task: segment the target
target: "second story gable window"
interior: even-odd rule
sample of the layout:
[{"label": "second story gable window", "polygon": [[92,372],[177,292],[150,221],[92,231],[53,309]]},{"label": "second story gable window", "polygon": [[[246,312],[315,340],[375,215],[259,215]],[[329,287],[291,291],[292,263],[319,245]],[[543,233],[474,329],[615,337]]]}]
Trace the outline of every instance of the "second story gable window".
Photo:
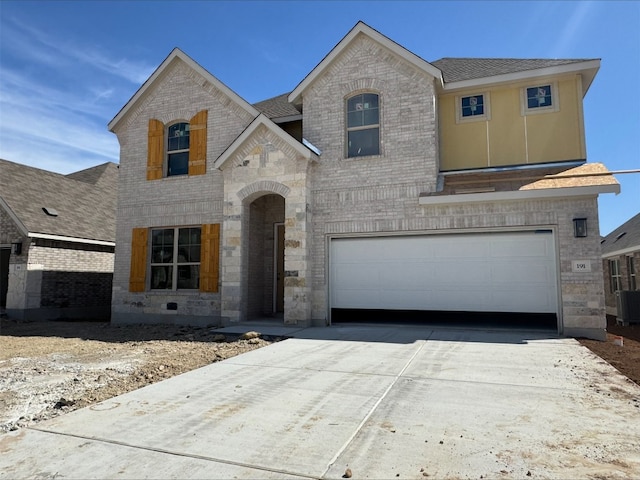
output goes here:
[{"label": "second story gable window", "polygon": [[169,126],[167,134],[167,176],[180,175],[185,175],[189,173],[188,167],[189,161],[189,153],[190,127],[189,123],[181,122]]},{"label": "second story gable window", "polygon": [[347,157],[354,157],[376,155],[380,155],[380,134],[379,95],[371,93],[363,93],[348,98],[346,107],[347,125]]},{"label": "second story gable window", "polygon": [[202,110],[194,115],[189,121],[175,121],[166,125],[161,120],[150,118],[148,126],[147,171],[147,180],[159,180],[165,177],[186,175],[190,176],[206,174],[207,142],[207,126],[208,110]]}]

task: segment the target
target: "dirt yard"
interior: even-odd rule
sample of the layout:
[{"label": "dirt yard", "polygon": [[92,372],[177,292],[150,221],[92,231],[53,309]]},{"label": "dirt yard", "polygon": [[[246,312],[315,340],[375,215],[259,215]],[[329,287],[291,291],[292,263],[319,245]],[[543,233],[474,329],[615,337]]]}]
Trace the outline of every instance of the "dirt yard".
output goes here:
[{"label": "dirt yard", "polygon": [[[206,328],[167,326],[114,326],[100,322],[47,322],[25,323],[0,319],[0,433],[18,429],[144,386],[269,344],[282,338],[224,336]],[[604,359],[633,381],[640,384],[640,325],[619,328],[611,318],[607,329],[611,332],[606,342],[579,340],[582,344]],[[615,335],[623,336],[623,347],[614,343]]]}]

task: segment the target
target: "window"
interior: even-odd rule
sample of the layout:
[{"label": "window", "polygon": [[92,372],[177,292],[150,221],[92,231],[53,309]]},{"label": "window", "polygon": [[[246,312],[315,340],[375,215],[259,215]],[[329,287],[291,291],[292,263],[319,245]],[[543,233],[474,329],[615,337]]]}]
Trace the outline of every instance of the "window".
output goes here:
[{"label": "window", "polygon": [[168,127],[167,138],[167,176],[180,175],[184,175],[188,174],[189,168],[189,153],[190,127],[189,123],[184,122],[171,125]]},{"label": "window", "polygon": [[637,289],[636,276],[634,261],[634,256],[627,256],[627,269],[629,284],[629,290],[633,291]]},{"label": "window", "polygon": [[380,129],[379,120],[379,98],[378,94],[367,93],[355,95],[347,100],[347,157],[353,157],[375,155],[380,153],[380,137],[379,133]]},{"label": "window", "polygon": [[522,89],[522,114],[543,113],[554,112],[559,110],[558,106],[557,89],[556,84],[552,83],[550,84],[539,85],[527,87]]},{"label": "window", "polygon": [[178,121],[165,125],[162,121],[155,119],[149,119],[148,136],[147,167],[147,180],[159,180],[169,176],[200,175],[206,174],[207,140],[207,126],[208,110],[202,110],[194,115],[188,122]]},{"label": "window", "polygon": [[199,289],[201,242],[201,227],[189,227],[187,228],[152,229],[151,252],[151,277],[150,288],[171,290],[182,289]]},{"label": "window", "polygon": [[490,120],[489,109],[489,97],[488,93],[483,93],[467,96],[456,96],[456,123],[481,120]]},{"label": "window", "polygon": [[610,282],[610,292],[613,293],[622,290],[621,284],[620,265],[619,258],[614,260],[609,260]]}]

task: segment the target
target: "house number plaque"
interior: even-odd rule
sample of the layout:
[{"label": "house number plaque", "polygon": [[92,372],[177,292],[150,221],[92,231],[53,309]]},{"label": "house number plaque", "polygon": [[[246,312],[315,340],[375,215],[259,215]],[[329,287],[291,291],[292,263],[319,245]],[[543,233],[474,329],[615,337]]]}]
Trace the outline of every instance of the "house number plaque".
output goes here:
[{"label": "house number plaque", "polygon": [[591,272],[591,261],[589,260],[576,260],[572,261],[572,272]]}]

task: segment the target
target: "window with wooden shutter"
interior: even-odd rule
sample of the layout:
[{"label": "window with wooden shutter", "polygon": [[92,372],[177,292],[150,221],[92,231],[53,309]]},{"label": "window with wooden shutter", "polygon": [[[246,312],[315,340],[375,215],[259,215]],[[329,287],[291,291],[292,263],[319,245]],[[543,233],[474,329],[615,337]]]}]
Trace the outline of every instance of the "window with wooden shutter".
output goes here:
[{"label": "window with wooden shutter", "polygon": [[189,162],[189,175],[202,175],[206,173],[207,134],[207,121],[208,113],[206,109],[197,113],[190,121],[190,139]]},{"label": "window with wooden shutter", "polygon": [[220,224],[202,224],[201,243],[200,287],[200,291],[205,292],[218,292],[219,258],[220,232]]},{"label": "window with wooden shutter", "polygon": [[148,230],[145,228],[133,228],[132,233],[131,258],[129,292],[141,292],[145,291],[146,281],[147,243],[148,241]]},{"label": "window with wooden shutter", "polygon": [[154,119],[149,119],[148,136],[148,148],[147,171],[147,180],[152,180],[161,179],[163,176],[164,152],[164,136],[165,132],[164,125],[161,121]]}]

